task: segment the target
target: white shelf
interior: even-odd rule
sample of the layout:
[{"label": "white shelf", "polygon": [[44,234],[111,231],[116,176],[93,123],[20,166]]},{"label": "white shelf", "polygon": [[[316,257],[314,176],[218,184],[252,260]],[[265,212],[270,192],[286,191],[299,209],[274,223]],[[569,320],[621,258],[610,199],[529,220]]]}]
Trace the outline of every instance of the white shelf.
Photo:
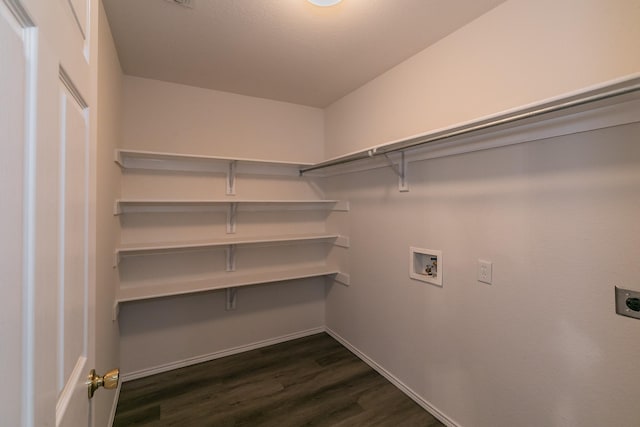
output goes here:
[{"label": "white shelf", "polygon": [[[611,126],[610,119],[614,123],[629,123],[628,110],[624,112],[609,108],[615,105],[639,100],[640,94],[640,73],[634,73],[627,76],[550,98],[453,125],[381,144],[335,157],[301,169],[301,174],[341,166],[332,173],[324,174],[320,176],[385,167],[399,160],[397,168],[399,169],[403,161],[416,161],[437,158],[510,145],[577,132],[575,120],[566,121],[567,116],[582,115],[588,111],[587,120],[581,120],[580,131]],[[406,152],[411,155],[409,159],[388,159],[389,154]],[[373,165],[357,166],[344,166],[352,163],[374,159]],[[592,120],[594,110],[600,110],[597,121]],[[613,110],[620,117],[615,118],[611,116]],[[540,120],[545,120],[544,126],[540,126]],[[517,134],[513,129],[520,129]]]},{"label": "white shelf", "polygon": [[169,253],[219,247],[225,247],[245,245],[254,245],[267,246],[305,242],[324,241],[328,242],[333,240],[335,244],[344,247],[348,247],[349,243],[348,238],[335,234],[300,234],[296,235],[284,235],[268,237],[250,238],[235,238],[219,239],[203,241],[177,242],[123,245],[115,250],[115,265],[119,264],[122,258],[127,256],[150,255],[162,253]]},{"label": "white shelf", "polygon": [[114,215],[130,213],[171,212],[186,212],[204,210],[226,210],[231,205],[235,205],[239,210],[244,211],[285,210],[325,210],[348,211],[349,207],[348,202],[335,200],[262,200],[228,199],[195,200],[157,199],[119,199],[115,201]]},{"label": "white shelf", "polygon": [[125,302],[153,299],[157,298],[216,290],[246,286],[272,283],[277,282],[315,277],[336,275],[336,277],[343,276],[336,268],[327,266],[314,266],[302,268],[246,274],[247,273],[230,272],[220,277],[213,279],[206,279],[188,282],[155,284],[154,285],[122,288],[118,290],[112,319],[117,319],[119,304]]},{"label": "white shelf", "polygon": [[[122,245],[115,250],[115,267],[124,257],[149,256],[219,248],[226,253],[226,267],[217,267],[215,272],[190,277],[185,281],[180,281],[181,273],[169,279],[163,277],[150,280],[135,279],[138,269],[144,268],[146,261],[126,263],[121,266],[121,273],[138,283],[118,287],[114,311],[114,321],[117,317],[119,304],[128,301],[143,300],[222,289],[227,289],[227,310],[235,307],[235,288],[245,286],[322,276],[331,276],[335,281],[348,285],[350,280],[348,274],[340,273],[337,268],[327,266],[326,253],[321,262],[317,257],[326,248],[318,247],[305,247],[315,258],[311,262],[306,260],[301,263],[291,263],[289,258],[279,267],[264,262],[260,264],[261,268],[236,272],[236,249],[240,246],[254,247],[310,244],[315,245],[328,244],[348,248],[350,238],[336,234],[317,233],[313,234],[294,234],[263,237],[224,237],[208,240],[130,244]],[[144,199],[126,198],[115,200],[113,215],[167,213],[226,212],[226,234],[235,234],[239,212],[334,211],[349,211],[349,202],[333,200],[263,200],[235,198],[237,175],[242,174],[284,176],[288,179],[305,180],[309,179],[301,177],[300,170],[313,164],[251,159],[118,149],[115,153],[115,161],[123,170],[124,174],[145,174],[136,170],[166,171],[171,176],[181,173],[213,174],[220,173],[226,175],[226,192],[220,190],[221,199]],[[296,248],[277,248],[282,254],[298,252]],[[255,257],[250,252],[240,251],[241,256]],[[315,221],[320,215],[313,215]]]},{"label": "white shelf", "polygon": [[313,165],[309,163],[288,162],[242,158],[236,158],[174,153],[118,149],[115,153],[115,162],[123,169],[154,170],[177,172],[176,171],[207,173],[220,173],[226,175],[226,195],[236,195],[236,174],[243,174],[287,176],[301,178],[300,169]]},{"label": "white shelf", "polygon": [[297,168],[314,165],[311,163],[288,162],[254,159],[213,156],[186,154],[135,150],[118,149],[117,148],[115,162],[123,168],[130,168],[135,161],[144,160],[155,162],[170,161],[211,162],[224,162],[235,161],[245,163],[279,166],[292,166]]},{"label": "white shelf", "polygon": [[143,169],[177,171],[188,171],[216,173],[225,173],[229,171],[229,165],[234,165],[234,173],[245,174],[285,175],[298,176],[301,168],[308,167],[313,163],[288,162],[242,158],[223,157],[200,155],[119,149],[115,153],[115,161],[122,169]]}]

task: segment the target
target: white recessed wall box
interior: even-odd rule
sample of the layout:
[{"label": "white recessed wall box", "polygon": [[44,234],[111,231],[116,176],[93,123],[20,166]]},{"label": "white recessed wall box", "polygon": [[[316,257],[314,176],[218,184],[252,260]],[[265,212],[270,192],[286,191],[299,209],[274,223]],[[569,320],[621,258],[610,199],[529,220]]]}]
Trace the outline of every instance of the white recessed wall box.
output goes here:
[{"label": "white recessed wall box", "polygon": [[410,247],[410,263],[409,272],[410,278],[432,284],[438,286],[443,286],[442,277],[443,279],[443,268],[442,251],[438,250]]}]

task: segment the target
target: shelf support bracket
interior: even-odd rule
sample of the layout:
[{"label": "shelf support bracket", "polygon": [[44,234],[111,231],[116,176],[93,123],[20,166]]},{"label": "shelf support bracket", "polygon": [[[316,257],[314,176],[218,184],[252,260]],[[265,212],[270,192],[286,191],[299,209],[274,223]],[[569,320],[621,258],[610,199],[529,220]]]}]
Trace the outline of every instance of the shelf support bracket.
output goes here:
[{"label": "shelf support bracket", "polygon": [[114,201],[114,216],[118,216],[122,214],[122,209],[117,200],[115,203]]},{"label": "shelf support bracket", "polygon": [[237,165],[237,161],[234,160],[229,162],[228,167],[227,176],[226,191],[226,195],[236,195],[235,185],[235,181]]},{"label": "shelf support bracket", "polygon": [[119,302],[120,301],[116,300],[113,305],[112,312],[112,320],[114,323],[117,319],[118,320],[120,309]]},{"label": "shelf support bracket", "polygon": [[226,288],[226,311],[236,310],[237,297],[237,293],[238,289],[234,287],[230,287],[232,288]]},{"label": "shelf support bracket", "polygon": [[337,282],[342,284],[345,286],[349,286],[350,284],[350,275],[348,274],[342,273],[340,272],[335,275],[333,279]]},{"label": "shelf support bracket", "polygon": [[229,205],[228,213],[227,218],[227,234],[232,234],[236,232],[236,227],[237,207],[237,203],[233,202],[232,201]]},{"label": "shelf support bracket", "polygon": [[228,245],[227,249],[226,266],[226,271],[228,272],[232,272],[236,270],[236,245],[230,244],[232,245]]},{"label": "shelf support bracket", "polygon": [[383,155],[386,160],[388,164],[398,177],[399,179],[398,186],[399,192],[407,192],[409,191],[407,175],[408,167],[408,162],[405,155],[405,151],[400,151],[400,159],[397,166],[390,158],[387,153],[383,153]]}]

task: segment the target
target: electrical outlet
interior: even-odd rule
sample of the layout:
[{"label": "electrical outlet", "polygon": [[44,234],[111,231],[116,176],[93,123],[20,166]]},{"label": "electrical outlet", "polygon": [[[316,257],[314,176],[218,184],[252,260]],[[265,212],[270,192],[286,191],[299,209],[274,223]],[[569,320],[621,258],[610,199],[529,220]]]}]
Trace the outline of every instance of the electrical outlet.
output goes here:
[{"label": "electrical outlet", "polygon": [[625,316],[640,319],[640,291],[635,291],[633,290],[620,288],[616,286],[615,289],[615,297],[616,313]]},{"label": "electrical outlet", "polygon": [[491,284],[492,282],[492,263],[493,262],[479,259],[478,261],[477,280],[484,283]]}]

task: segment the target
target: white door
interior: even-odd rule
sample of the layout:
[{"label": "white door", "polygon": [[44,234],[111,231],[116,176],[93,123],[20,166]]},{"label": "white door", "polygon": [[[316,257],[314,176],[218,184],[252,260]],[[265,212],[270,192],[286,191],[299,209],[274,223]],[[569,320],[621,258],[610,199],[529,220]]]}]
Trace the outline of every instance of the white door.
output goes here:
[{"label": "white door", "polygon": [[4,385],[0,388],[1,424],[8,426],[91,426],[91,405],[87,395],[87,374],[93,366],[94,330],[93,308],[94,278],[95,113],[92,109],[95,100],[96,62],[95,42],[92,38],[97,4],[94,0],[0,0],[0,132],[2,148],[0,155],[0,240],[1,296],[4,302],[0,315],[1,350],[0,373]]}]

